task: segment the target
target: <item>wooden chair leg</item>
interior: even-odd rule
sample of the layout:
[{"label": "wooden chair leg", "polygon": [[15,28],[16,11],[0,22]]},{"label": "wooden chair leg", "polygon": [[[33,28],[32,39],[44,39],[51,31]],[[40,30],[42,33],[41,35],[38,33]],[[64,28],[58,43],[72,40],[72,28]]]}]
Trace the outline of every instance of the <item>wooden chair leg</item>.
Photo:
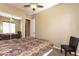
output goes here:
[{"label": "wooden chair leg", "polygon": [[71,52],[68,53],[71,55]]},{"label": "wooden chair leg", "polygon": [[67,56],[67,51],[65,51],[65,56]]},{"label": "wooden chair leg", "polygon": [[76,50],[74,53],[74,56],[76,56]]},{"label": "wooden chair leg", "polygon": [[61,54],[62,52],[62,46],[61,48]]}]

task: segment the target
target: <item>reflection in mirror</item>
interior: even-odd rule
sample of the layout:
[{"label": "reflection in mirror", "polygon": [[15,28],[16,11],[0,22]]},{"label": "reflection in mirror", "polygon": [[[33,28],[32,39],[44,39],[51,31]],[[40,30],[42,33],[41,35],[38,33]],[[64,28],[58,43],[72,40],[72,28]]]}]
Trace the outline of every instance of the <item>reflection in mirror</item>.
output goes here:
[{"label": "reflection in mirror", "polygon": [[0,16],[0,39],[5,40],[6,39],[10,39],[21,38],[21,33],[17,33],[20,32],[21,32],[21,20],[16,19],[12,18],[8,18],[6,17]]}]

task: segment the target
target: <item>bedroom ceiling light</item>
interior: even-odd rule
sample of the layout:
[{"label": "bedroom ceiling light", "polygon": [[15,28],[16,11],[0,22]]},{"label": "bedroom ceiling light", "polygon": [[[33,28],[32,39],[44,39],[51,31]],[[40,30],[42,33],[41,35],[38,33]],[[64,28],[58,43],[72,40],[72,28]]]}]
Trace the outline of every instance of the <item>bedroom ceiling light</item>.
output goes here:
[{"label": "bedroom ceiling light", "polygon": [[37,8],[36,5],[37,7],[37,2],[36,4],[32,3],[31,4],[31,8]]},{"label": "bedroom ceiling light", "polygon": [[43,8],[43,6],[38,4],[39,3],[30,3],[26,5],[24,5],[24,7],[28,7],[32,8],[33,12],[34,10],[35,12],[36,8]]},{"label": "bedroom ceiling light", "polygon": [[31,2],[31,7],[33,10],[34,12],[37,7],[37,4],[32,4]]}]

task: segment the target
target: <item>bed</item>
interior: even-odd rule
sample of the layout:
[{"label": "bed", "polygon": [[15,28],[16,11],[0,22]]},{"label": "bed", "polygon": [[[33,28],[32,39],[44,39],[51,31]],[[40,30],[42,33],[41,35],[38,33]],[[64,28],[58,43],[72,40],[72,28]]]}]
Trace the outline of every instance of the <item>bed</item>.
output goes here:
[{"label": "bed", "polygon": [[47,40],[43,39],[31,38],[26,39],[28,38],[22,38],[24,39],[19,39],[5,40],[1,40],[0,43],[0,56],[45,56],[49,54],[52,50],[53,48],[53,44]]}]

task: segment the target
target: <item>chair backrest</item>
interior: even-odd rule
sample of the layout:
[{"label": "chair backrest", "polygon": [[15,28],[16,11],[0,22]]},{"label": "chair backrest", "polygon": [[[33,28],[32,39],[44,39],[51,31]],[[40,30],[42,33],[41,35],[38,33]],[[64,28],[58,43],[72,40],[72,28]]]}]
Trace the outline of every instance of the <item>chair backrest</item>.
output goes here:
[{"label": "chair backrest", "polygon": [[21,31],[20,31],[17,32],[20,39],[22,36]]},{"label": "chair backrest", "polygon": [[76,50],[78,45],[79,39],[79,38],[73,37],[72,36],[70,37],[69,46],[75,49]]}]

